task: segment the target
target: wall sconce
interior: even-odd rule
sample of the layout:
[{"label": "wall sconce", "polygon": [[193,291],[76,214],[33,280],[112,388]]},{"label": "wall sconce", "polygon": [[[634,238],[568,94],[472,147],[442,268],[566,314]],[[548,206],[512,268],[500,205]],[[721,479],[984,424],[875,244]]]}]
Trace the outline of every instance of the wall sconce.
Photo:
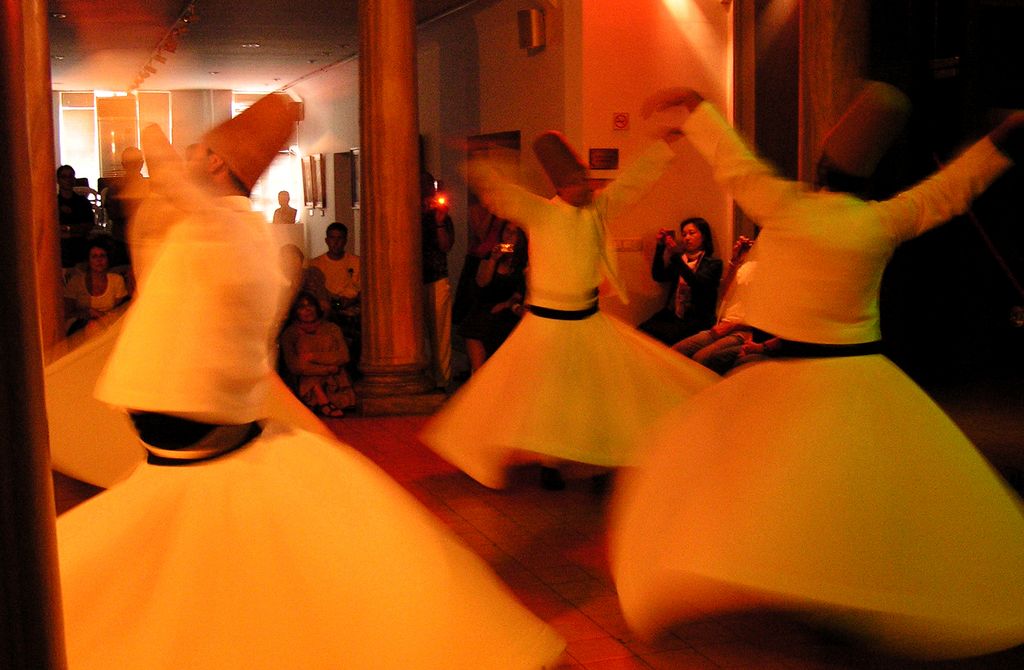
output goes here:
[{"label": "wall sconce", "polygon": [[519,44],[520,48],[531,50],[539,49],[545,46],[545,29],[544,12],[539,9],[525,9],[518,12]]}]

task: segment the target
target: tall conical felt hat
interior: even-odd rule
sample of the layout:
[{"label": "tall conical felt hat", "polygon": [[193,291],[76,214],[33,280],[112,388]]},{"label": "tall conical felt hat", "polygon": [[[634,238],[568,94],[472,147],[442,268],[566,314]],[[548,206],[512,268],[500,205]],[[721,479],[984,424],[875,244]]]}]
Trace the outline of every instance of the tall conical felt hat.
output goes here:
[{"label": "tall conical felt hat", "polygon": [[560,188],[566,184],[572,176],[582,171],[586,173],[587,169],[586,165],[572,147],[564,135],[556,131],[545,131],[534,140],[533,147],[535,154],[549,178],[556,188]]},{"label": "tall conical felt hat", "polygon": [[282,94],[269,94],[259,100],[242,113],[207,132],[202,140],[211,150],[223,159],[233,174],[250,190],[293,132],[298,118],[298,105],[289,96]]},{"label": "tall conical felt hat", "polygon": [[868,83],[826,137],[823,144],[822,153],[832,166],[849,175],[866,178],[871,176],[882,157],[902,130],[910,114],[910,101],[900,90],[888,84],[874,81]]}]

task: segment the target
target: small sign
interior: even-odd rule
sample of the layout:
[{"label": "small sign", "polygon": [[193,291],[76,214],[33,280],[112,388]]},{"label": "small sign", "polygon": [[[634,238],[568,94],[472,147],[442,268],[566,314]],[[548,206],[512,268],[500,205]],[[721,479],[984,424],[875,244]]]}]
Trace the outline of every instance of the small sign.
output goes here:
[{"label": "small sign", "polygon": [[618,169],[619,159],[619,152],[618,148],[591,148],[589,151],[589,168],[597,170],[614,170]]},{"label": "small sign", "polygon": [[627,130],[629,127],[629,113],[624,112],[613,113],[613,130]]}]

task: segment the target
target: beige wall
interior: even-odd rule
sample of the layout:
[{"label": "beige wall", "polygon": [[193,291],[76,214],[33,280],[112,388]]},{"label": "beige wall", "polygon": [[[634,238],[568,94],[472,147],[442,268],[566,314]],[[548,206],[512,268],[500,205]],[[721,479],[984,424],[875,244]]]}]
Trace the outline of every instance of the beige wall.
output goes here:
[{"label": "beige wall", "polygon": [[232,106],[232,90],[177,90],[171,94],[172,144],[183,154],[185,147],[198,141],[206,131],[218,124],[231,118]]},{"label": "beige wall", "polygon": [[[579,148],[585,152],[592,147],[619,148],[620,166],[628,166],[664,123],[681,121],[682,114],[660,115],[646,122],[640,117],[643,98],[662,87],[687,85],[694,88],[725,109],[730,74],[729,47],[729,13],[719,0],[688,0],[684,2],[640,0],[624,3],[613,0],[577,0],[583,2],[582,23],[582,135]],[[612,224],[613,235],[620,240],[619,263],[630,293],[630,305],[623,306],[613,299],[602,303],[607,311],[636,324],[662,306],[666,289],[650,279],[649,271],[657,229],[677,226],[681,219],[699,215],[711,222],[718,255],[731,244],[731,217],[728,202],[713,183],[707,167],[684,140],[679,143],[681,154],[672,169],[635,208]],[[629,130],[614,129],[613,113],[629,113]],[[615,177],[618,171],[595,171],[594,176]]]}]

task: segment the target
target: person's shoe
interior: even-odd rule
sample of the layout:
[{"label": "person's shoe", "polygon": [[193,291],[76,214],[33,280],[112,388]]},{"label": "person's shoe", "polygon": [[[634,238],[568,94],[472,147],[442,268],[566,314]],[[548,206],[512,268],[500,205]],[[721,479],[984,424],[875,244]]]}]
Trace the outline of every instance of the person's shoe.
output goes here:
[{"label": "person's shoe", "polygon": [[317,408],[317,413],[324,418],[341,418],[345,415],[343,411],[332,403],[328,401],[328,403],[321,405]]},{"label": "person's shoe", "polygon": [[540,482],[541,488],[545,490],[556,491],[565,489],[565,482],[558,469],[544,466],[541,469]]}]

